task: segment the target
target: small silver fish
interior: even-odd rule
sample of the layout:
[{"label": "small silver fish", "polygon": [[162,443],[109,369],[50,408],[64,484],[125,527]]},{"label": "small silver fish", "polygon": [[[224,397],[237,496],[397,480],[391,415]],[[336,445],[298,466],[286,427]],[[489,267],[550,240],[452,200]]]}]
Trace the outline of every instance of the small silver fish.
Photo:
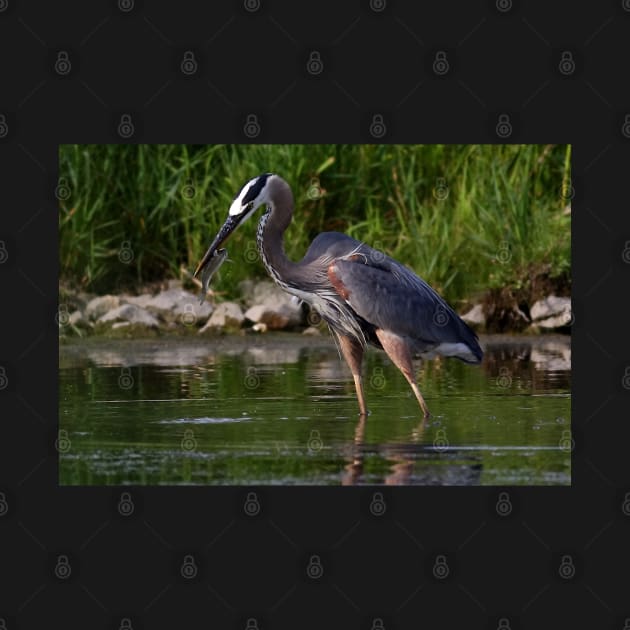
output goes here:
[{"label": "small silver fish", "polygon": [[201,277],[202,281],[202,290],[200,302],[202,304],[206,297],[207,291],[212,277],[220,267],[226,259],[228,254],[227,249],[223,248],[224,249],[217,249],[213,255],[202,269]]}]

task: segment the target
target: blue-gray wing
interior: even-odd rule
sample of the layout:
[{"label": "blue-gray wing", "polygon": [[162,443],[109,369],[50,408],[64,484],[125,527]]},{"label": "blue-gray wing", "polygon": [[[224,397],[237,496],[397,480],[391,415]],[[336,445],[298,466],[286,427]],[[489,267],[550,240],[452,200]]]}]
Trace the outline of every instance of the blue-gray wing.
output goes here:
[{"label": "blue-gray wing", "polygon": [[468,360],[481,360],[482,354],[475,334],[428,284],[401,264],[382,253],[362,244],[356,251],[349,255],[335,259],[329,270],[329,277],[337,292],[360,317],[374,326],[415,341],[418,348],[429,348],[447,344],[465,344],[473,355]]}]

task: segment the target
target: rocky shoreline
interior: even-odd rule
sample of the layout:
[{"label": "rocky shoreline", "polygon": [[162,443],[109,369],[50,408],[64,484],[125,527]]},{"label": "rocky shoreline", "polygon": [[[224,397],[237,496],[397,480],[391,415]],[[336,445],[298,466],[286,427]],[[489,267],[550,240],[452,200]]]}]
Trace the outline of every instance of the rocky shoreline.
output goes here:
[{"label": "rocky shoreline", "polygon": [[[125,294],[99,296],[65,289],[60,291],[57,319],[61,337],[101,336],[119,338],[173,334],[214,335],[228,333],[263,333],[276,330],[297,331],[307,335],[318,335],[327,328],[318,314],[283,291],[271,281],[245,281],[239,284],[241,299],[237,301],[220,301],[211,292],[206,301],[200,304],[200,297],[178,280],[170,280],[164,285],[153,290],[147,289],[138,295]],[[512,304],[502,305],[479,301],[460,316],[478,332],[497,332],[497,314],[505,320],[507,308],[508,319],[517,323],[512,331],[504,328],[498,332],[524,332],[534,334],[544,332],[570,332],[572,322],[571,299],[550,295],[527,305]]]}]

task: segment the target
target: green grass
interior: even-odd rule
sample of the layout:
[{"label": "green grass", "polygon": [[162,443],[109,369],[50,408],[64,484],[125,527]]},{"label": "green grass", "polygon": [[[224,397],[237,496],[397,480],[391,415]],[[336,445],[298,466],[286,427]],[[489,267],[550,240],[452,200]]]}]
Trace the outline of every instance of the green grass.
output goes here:
[{"label": "green grass", "polygon": [[[271,171],[282,175],[293,188],[296,205],[294,221],[286,234],[286,251],[294,260],[300,259],[313,237],[322,230],[343,231],[401,260],[454,302],[489,288],[526,285],[534,267],[547,269],[552,278],[570,271],[570,215],[563,211],[569,202],[562,193],[570,187],[570,145],[63,145],[60,149],[60,175],[71,190],[68,198],[60,201],[59,225],[61,281],[95,293],[123,290],[151,281],[180,276],[180,265],[192,271],[227,214],[229,204],[245,182],[262,172]],[[234,297],[238,280],[266,275],[261,263],[254,257],[256,220],[242,226],[227,246],[233,264],[224,264],[212,287]],[[308,193],[319,187],[319,197]]]}]

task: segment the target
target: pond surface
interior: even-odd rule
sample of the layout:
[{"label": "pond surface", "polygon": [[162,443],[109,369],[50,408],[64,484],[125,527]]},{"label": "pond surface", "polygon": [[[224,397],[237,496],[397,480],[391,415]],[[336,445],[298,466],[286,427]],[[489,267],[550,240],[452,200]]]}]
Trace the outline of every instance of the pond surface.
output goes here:
[{"label": "pond surface", "polygon": [[360,420],[352,378],[330,338],[286,334],[209,338],[170,338],[115,341],[92,338],[60,344],[59,396],[61,485],[222,484],[226,485],[297,484],[527,485],[571,485],[570,384],[570,337],[481,337],[486,355],[481,366],[469,366],[451,358],[418,363],[419,386],[433,415],[425,422],[407,382],[382,351],[369,350],[363,376],[370,415],[364,422]]}]

